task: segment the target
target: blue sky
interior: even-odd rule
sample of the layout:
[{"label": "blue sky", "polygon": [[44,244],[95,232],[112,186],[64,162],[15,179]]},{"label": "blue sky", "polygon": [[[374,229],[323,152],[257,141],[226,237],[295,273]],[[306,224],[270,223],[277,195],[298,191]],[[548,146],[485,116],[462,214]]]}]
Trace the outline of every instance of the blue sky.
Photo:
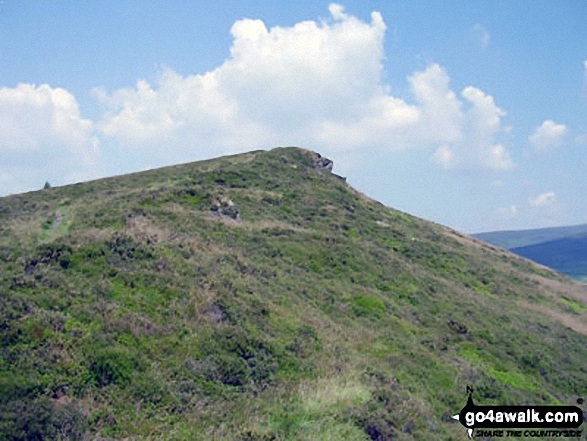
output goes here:
[{"label": "blue sky", "polygon": [[587,49],[587,4],[583,1],[401,1],[294,2],[180,1],[26,1],[4,0],[0,2],[0,195],[40,189],[46,180],[57,185],[256,149],[295,145],[318,151],[335,161],[335,170],[361,191],[394,208],[468,232],[587,223]]}]

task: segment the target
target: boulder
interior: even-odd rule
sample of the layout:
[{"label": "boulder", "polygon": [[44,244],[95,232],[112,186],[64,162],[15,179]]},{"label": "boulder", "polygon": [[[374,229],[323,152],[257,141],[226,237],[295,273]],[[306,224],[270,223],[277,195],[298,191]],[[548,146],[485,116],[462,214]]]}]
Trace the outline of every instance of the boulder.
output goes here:
[{"label": "boulder", "polygon": [[238,207],[234,204],[232,200],[228,199],[223,199],[215,201],[212,207],[212,211],[217,214],[231,218],[236,220],[240,219]]}]

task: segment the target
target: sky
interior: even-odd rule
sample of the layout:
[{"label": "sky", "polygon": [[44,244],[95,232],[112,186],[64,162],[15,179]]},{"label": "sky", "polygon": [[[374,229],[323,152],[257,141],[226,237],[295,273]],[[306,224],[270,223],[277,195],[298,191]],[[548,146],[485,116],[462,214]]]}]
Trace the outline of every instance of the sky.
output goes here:
[{"label": "sky", "polygon": [[0,196],[40,189],[47,180],[55,186],[247,151],[294,145],[317,151],[335,162],[334,172],[346,177],[352,186],[391,207],[468,233],[587,223],[587,4],[584,0],[456,1],[362,1],[330,2],[109,0],[80,2],[71,0],[0,0]]}]

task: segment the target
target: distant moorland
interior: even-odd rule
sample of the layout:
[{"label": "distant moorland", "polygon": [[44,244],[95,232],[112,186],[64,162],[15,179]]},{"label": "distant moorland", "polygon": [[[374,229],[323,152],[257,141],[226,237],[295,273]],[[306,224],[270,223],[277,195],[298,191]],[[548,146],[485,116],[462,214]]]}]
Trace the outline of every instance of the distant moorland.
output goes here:
[{"label": "distant moorland", "polygon": [[501,231],[477,234],[473,236],[493,244],[508,249],[517,254],[549,267],[576,279],[587,282],[587,224],[583,225],[513,231]]}]

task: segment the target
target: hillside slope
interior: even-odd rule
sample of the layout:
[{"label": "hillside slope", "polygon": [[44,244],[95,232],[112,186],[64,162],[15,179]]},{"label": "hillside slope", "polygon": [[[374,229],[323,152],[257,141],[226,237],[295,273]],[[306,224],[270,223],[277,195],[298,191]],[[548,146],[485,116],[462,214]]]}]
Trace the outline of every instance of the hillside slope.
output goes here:
[{"label": "hillside slope", "polygon": [[446,228],[391,209],[358,193],[330,171],[329,161],[302,149],[287,148],[233,156],[8,197],[0,198],[0,321],[2,348],[0,366],[0,439],[169,439],[310,440],[465,439],[465,430],[450,417],[466,404],[465,386],[472,385],[478,404],[575,403],[577,397],[587,397],[587,288],[522,258]]}]

